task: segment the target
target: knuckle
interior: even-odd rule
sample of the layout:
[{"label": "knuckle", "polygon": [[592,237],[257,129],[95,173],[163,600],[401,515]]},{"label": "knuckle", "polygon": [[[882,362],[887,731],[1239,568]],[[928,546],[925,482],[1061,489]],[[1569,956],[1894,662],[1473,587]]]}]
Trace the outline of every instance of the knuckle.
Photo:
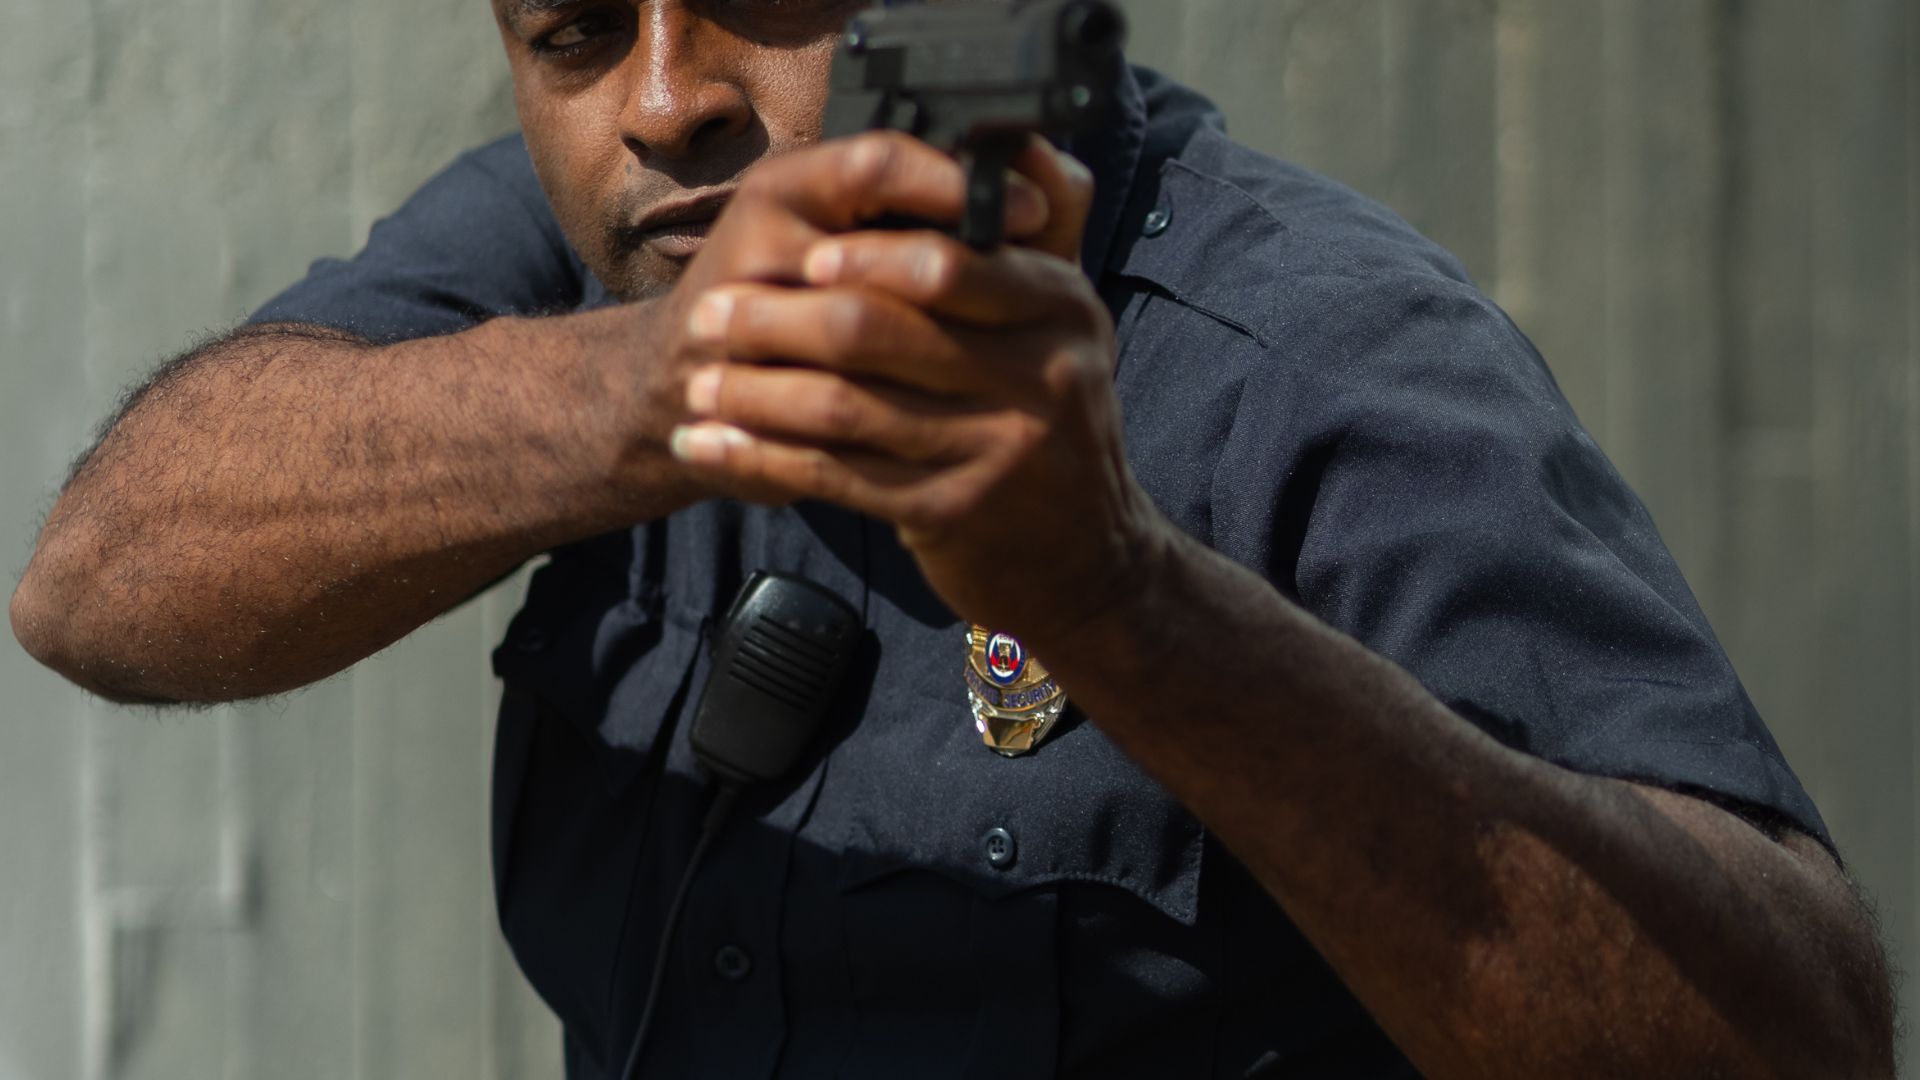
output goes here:
[{"label": "knuckle", "polygon": [[897,425],[897,433],[904,457],[916,463],[960,460],[966,457],[972,444],[967,432],[950,423],[904,423]]},{"label": "knuckle", "polygon": [[1076,329],[1092,329],[1104,311],[1103,302],[1094,294],[1084,273],[1076,266],[1063,259],[1038,254],[1031,263],[1036,289],[1043,290],[1054,301],[1062,316]]},{"label": "knuckle", "polygon": [[832,457],[824,451],[814,450],[807,452],[800,460],[800,472],[804,489],[821,498],[832,501],[844,498],[847,493],[847,479],[836,466]]},{"label": "knuckle", "polygon": [[767,460],[757,444],[728,439],[722,443],[722,457],[724,465],[728,470],[743,478],[757,481],[767,473]]},{"label": "knuckle", "polygon": [[845,438],[857,435],[861,427],[864,413],[862,403],[853,388],[843,382],[835,382],[824,390],[819,407],[820,422],[827,434],[834,437]]},{"label": "knuckle", "polygon": [[914,262],[913,275],[914,283],[928,300],[939,300],[951,296],[959,285],[965,256],[955,251],[953,243],[944,236],[924,245]]},{"label": "knuckle", "polygon": [[949,525],[957,518],[956,509],[957,500],[950,485],[933,484],[912,495],[904,509],[904,515],[917,530],[934,531]]},{"label": "knuckle", "polygon": [[928,527],[935,528],[950,527],[973,516],[983,503],[983,489],[977,485],[954,480],[946,483],[931,485],[920,494],[920,510]]},{"label": "knuckle", "polygon": [[1030,413],[1023,412],[1014,416],[1008,423],[1001,440],[1012,456],[1018,458],[1032,456],[1046,442],[1051,433],[1051,426],[1041,418]]},{"label": "knuckle", "polygon": [[1061,351],[1060,360],[1065,381],[1063,389],[1070,394],[1078,395],[1101,390],[1110,379],[1109,366],[1092,350],[1081,348],[1069,348]]},{"label": "knuckle", "polygon": [[1046,390],[1057,400],[1068,400],[1099,389],[1108,377],[1108,365],[1099,362],[1089,349],[1078,348],[1062,348],[1046,361]]},{"label": "knuckle", "polygon": [[735,417],[745,405],[738,383],[726,369],[726,365],[716,365],[705,377],[711,380],[712,406],[713,416],[722,419]]},{"label": "knuckle", "polygon": [[901,149],[898,134],[890,132],[871,132],[856,138],[848,149],[847,166],[850,178],[861,187],[876,185],[894,169]]},{"label": "knuckle", "polygon": [[883,331],[883,321],[877,310],[869,303],[856,296],[846,295],[835,298],[828,306],[825,316],[824,332],[830,347],[836,354],[845,355],[854,351]]},{"label": "knuckle", "polygon": [[1077,394],[1085,377],[1073,350],[1056,350],[1048,359],[1042,370],[1043,383],[1049,398],[1055,401],[1067,399]]}]

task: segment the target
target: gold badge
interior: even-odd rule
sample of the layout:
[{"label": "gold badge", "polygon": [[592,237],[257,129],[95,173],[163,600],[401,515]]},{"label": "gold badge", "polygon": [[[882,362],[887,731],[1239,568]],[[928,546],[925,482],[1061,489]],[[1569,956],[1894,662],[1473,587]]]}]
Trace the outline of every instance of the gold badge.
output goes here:
[{"label": "gold badge", "polygon": [[969,654],[965,672],[971,710],[985,745],[1008,758],[1025,754],[1039,746],[1061,715],[1067,703],[1065,694],[1042,665],[1030,656],[1021,642],[1012,635],[973,625],[968,632]]}]

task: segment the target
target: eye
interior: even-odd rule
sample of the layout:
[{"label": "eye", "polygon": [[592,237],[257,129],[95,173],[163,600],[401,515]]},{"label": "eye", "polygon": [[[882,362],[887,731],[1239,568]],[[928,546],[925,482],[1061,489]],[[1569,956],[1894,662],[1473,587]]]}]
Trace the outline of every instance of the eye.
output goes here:
[{"label": "eye", "polygon": [[599,40],[617,29],[616,19],[606,14],[590,14],[579,18],[535,38],[529,43],[534,52],[549,56],[564,57],[579,54]]}]

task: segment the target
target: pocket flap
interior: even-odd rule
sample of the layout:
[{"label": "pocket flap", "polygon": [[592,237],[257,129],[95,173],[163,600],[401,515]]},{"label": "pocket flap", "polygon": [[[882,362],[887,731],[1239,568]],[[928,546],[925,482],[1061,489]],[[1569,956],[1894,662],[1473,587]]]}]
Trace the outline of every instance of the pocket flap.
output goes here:
[{"label": "pocket flap", "polygon": [[635,598],[625,577],[594,565],[556,561],[536,573],[526,603],[493,656],[494,672],[516,690],[532,695],[549,711],[608,751],[618,773],[637,766],[655,740],[668,713],[682,692],[700,645],[702,621],[698,615],[679,611],[656,592]]},{"label": "pocket flap", "polygon": [[991,899],[1027,889],[1069,882],[1096,883],[1126,890],[1173,919],[1190,926],[1196,921],[1204,830],[1198,821],[1090,724],[1070,713],[1057,732],[1032,755],[1005,759],[981,744],[964,702],[923,700],[912,715],[878,716],[870,713],[858,733],[836,750],[816,818],[844,818],[843,889],[858,889],[893,873],[920,869],[941,874]]}]

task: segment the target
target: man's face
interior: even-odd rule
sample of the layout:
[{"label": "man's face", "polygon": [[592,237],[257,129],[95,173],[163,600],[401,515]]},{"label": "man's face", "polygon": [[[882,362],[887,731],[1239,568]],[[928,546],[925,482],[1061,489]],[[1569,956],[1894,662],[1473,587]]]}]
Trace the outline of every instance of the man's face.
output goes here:
[{"label": "man's face", "polygon": [[840,29],[867,0],[492,0],[514,78],[519,116],[537,173],[566,235],[601,282],[622,299],[636,299],[669,289],[703,241],[709,225],[744,172],[757,161],[819,140],[831,62]]}]

